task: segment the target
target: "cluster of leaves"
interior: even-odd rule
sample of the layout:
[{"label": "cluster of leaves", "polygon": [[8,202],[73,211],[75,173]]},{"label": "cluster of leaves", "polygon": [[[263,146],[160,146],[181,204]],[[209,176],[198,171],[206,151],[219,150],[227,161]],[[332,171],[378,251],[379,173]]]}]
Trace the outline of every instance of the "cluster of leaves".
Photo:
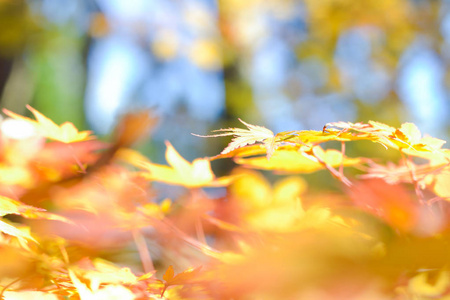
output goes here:
[{"label": "cluster of leaves", "polygon": [[[377,122],[361,123],[329,123],[320,131],[293,131],[274,134],[268,129],[242,122],[248,129],[232,128],[219,130],[215,136],[234,136],[233,140],[221,154],[188,162],[167,142],[166,158],[168,165],[155,164],[129,147],[156,121],[145,112],[128,116],[119,124],[115,141],[111,144],[100,142],[88,131],[79,132],[70,122],[59,126],[29,106],[36,121],[5,111],[10,118],[1,123],[0,202],[0,252],[3,258],[0,264],[0,299],[42,298],[47,299],[417,299],[450,299],[450,217],[450,150],[442,148],[444,141],[422,135],[414,124],[406,123],[397,129]],[[347,142],[367,140],[399,152],[402,160],[383,164],[364,157],[348,157],[344,151]],[[302,174],[320,171],[330,172],[342,186],[339,192],[308,193],[308,186]],[[229,176],[216,178],[211,168],[211,160],[232,158],[238,166]],[[164,198],[157,185],[183,186],[185,192],[173,199]],[[272,184],[256,169],[269,170],[287,175]],[[343,172],[346,167],[358,168],[362,174],[350,177]],[[341,142],[341,150],[323,148],[330,141]]]}]

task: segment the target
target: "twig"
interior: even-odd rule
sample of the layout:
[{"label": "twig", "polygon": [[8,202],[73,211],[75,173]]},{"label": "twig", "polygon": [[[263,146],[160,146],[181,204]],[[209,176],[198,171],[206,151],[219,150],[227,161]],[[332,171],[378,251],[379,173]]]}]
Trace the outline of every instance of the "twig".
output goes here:
[{"label": "twig", "polygon": [[165,225],[182,239],[189,244],[203,253],[208,255],[212,257],[217,257],[217,255],[221,254],[221,251],[215,249],[199,241],[192,238],[179,229],[168,220],[164,219],[160,221]]},{"label": "twig", "polygon": [[74,159],[77,165],[80,169],[81,171],[80,173],[84,174],[88,173],[86,171],[86,169],[78,158],[74,153],[75,152],[72,146],[72,145],[69,144],[68,147],[71,150],[72,156]]},{"label": "twig", "polygon": [[418,181],[416,177],[412,166],[410,161],[410,157],[407,157],[402,150],[401,148],[400,151],[402,158],[409,171],[413,185],[414,185],[416,196],[417,194],[418,199],[421,204],[427,204],[427,203],[424,199],[423,193],[422,192],[419,186]]},{"label": "twig", "polygon": [[340,176],[344,176],[343,170],[344,166],[345,152],[345,142],[343,141],[341,141],[341,152],[342,158],[341,163],[339,167],[339,173],[342,175]]},{"label": "twig", "polygon": [[349,179],[347,179],[344,175],[340,173],[335,169],[323,160],[317,155],[315,151],[315,147],[312,148],[312,153],[313,155],[317,160],[320,163],[329,170],[332,175],[339,180],[345,185],[348,187],[351,187],[352,185],[352,184]]},{"label": "twig", "polygon": [[136,229],[132,231],[134,241],[138,250],[139,254],[143,267],[145,273],[148,273],[155,270],[150,253],[145,240],[141,233],[140,233],[138,229]]},{"label": "twig", "polygon": [[434,197],[428,200],[427,199],[427,204],[429,204],[430,205],[435,203],[439,201],[449,201],[450,199],[450,197],[442,197],[436,196],[438,197]]},{"label": "twig", "polygon": [[[197,216],[195,222],[195,227],[197,239],[204,244],[207,244],[205,234],[202,223],[201,218],[201,216]],[[198,199],[202,197],[201,192],[201,190],[197,188],[195,188],[190,190],[193,203],[198,203]]]}]

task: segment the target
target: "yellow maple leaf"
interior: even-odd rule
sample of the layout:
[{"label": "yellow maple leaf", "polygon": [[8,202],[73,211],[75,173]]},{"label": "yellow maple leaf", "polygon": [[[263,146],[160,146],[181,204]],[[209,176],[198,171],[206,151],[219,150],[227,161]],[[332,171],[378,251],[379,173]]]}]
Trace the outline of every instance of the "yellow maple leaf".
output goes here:
[{"label": "yellow maple leaf", "polygon": [[175,149],[170,142],[166,142],[166,146],[167,148],[165,156],[169,166],[156,164],[149,162],[143,161],[139,163],[140,167],[150,172],[142,174],[147,179],[164,182],[169,184],[180,185],[191,188],[220,186],[227,186],[233,179],[233,177],[226,177],[216,178],[211,169],[210,161],[205,158],[196,159],[191,163],[184,159]]},{"label": "yellow maple leaf", "polygon": [[[283,146],[283,148],[277,150],[269,161],[263,157],[257,157],[243,158],[237,157],[233,160],[238,164],[258,169],[272,170],[289,173],[309,173],[324,169],[326,167],[320,162],[315,157],[297,149],[295,146]],[[351,158],[343,157],[341,152],[333,149],[324,150],[319,146],[315,146],[316,152],[319,158],[332,167],[336,167],[342,165],[347,166],[356,165],[362,162],[363,160],[359,158]]]},{"label": "yellow maple leaf", "polygon": [[440,151],[445,141],[443,140],[427,136],[422,137],[421,132],[414,123],[403,123],[400,128],[395,128],[379,122],[369,121],[368,124],[359,123],[341,122],[329,123],[325,126],[331,126],[341,128],[341,132],[353,131],[354,134],[350,136],[351,140],[360,139],[367,139],[381,144],[387,148],[390,147],[404,151],[407,154],[415,156],[423,156],[423,152],[431,152],[436,153]]},{"label": "yellow maple leaf", "polygon": [[94,138],[91,131],[78,131],[72,123],[68,122],[63,123],[59,126],[32,107],[27,104],[27,108],[32,112],[36,119],[35,121],[31,119],[17,114],[5,109],[2,110],[6,115],[14,119],[25,121],[30,124],[34,126],[39,133],[46,138],[66,143],[70,143],[75,142],[89,140]]},{"label": "yellow maple leaf", "polygon": [[415,124],[411,123],[403,123],[399,129],[396,129],[391,138],[393,139],[395,144],[401,149],[404,149],[406,154],[412,155],[416,155],[416,152],[425,151],[429,151],[434,152],[442,147],[445,141],[435,138],[427,136],[422,137],[422,135],[420,131]]},{"label": "yellow maple leaf", "polygon": [[110,300],[114,299],[121,300],[131,300],[136,298],[132,292],[128,289],[122,285],[114,284],[108,284],[108,285],[92,289],[91,289],[84,283],[78,278],[74,271],[69,269],[69,277],[77,291],[81,300],[107,299]]},{"label": "yellow maple leaf", "polygon": [[91,290],[99,290],[101,285],[108,284],[133,284],[137,283],[138,279],[131,271],[130,269],[125,267],[121,268],[116,266],[111,263],[101,259],[96,259],[92,262],[96,270],[88,270],[83,273],[83,278],[90,280],[90,286]]},{"label": "yellow maple leaf", "polygon": [[234,136],[231,143],[220,153],[222,154],[226,154],[236,149],[244,146],[253,144],[257,142],[262,142],[267,150],[267,158],[269,159],[273,153],[275,149],[275,137],[273,132],[265,127],[249,124],[240,119],[238,120],[248,127],[248,129],[236,128],[231,128],[214,130],[213,132],[224,132],[218,134],[202,136],[203,135],[192,134],[200,137],[215,137],[230,136]]},{"label": "yellow maple leaf", "polygon": [[31,219],[43,219],[59,221],[67,223],[72,224],[73,222],[66,218],[52,213],[46,212],[46,210],[44,209],[27,205],[17,200],[12,199],[4,196],[0,196],[0,216],[3,216],[11,214],[20,215],[23,217]]}]

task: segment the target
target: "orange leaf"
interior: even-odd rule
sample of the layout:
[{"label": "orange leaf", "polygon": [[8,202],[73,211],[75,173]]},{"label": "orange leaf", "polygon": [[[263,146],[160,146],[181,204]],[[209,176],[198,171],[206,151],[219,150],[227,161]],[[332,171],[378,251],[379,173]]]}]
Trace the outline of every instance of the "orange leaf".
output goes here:
[{"label": "orange leaf", "polygon": [[189,283],[193,283],[192,282],[200,272],[201,268],[201,266],[200,266],[196,268],[189,268],[186,270],[174,276],[174,270],[172,265],[170,265],[163,276],[163,278],[166,282],[165,284],[166,286],[177,285],[181,285]]},{"label": "orange leaf", "polygon": [[350,196],[357,205],[379,216],[392,226],[397,229],[408,231],[414,228],[417,224],[419,216],[419,207],[417,202],[415,202],[405,188],[401,185],[391,185],[380,179],[371,179],[358,182],[354,188],[349,191]]},{"label": "orange leaf", "polygon": [[116,126],[114,134],[117,148],[124,147],[128,147],[137,142],[148,135],[151,129],[155,126],[158,121],[158,118],[152,114],[152,111],[147,109],[141,111],[131,112],[123,116],[117,126]]},{"label": "orange leaf", "polygon": [[196,268],[190,268],[178,274],[173,277],[169,284],[172,285],[180,285],[190,283],[192,283],[195,278],[197,277],[201,270],[201,266],[200,266]]},{"label": "orange leaf", "polygon": [[163,278],[166,282],[170,282],[173,278],[174,276],[174,269],[172,265],[170,265],[163,276]]}]

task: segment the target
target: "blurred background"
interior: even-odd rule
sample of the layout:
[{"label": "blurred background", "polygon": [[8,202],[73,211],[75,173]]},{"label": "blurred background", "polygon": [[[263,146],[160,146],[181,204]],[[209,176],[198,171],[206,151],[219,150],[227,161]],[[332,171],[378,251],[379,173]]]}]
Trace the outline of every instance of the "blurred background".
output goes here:
[{"label": "blurred background", "polygon": [[276,132],[288,130],[321,129],[327,122],[376,120],[396,127],[406,121],[415,122],[423,132],[442,139],[449,138],[450,89],[450,1],[424,0],[245,0],[18,0],[0,0],[0,105],[18,113],[28,114],[24,104],[29,104],[59,124],[65,121],[73,122],[79,129],[92,129],[99,137],[110,133],[119,116],[130,110],[151,107],[161,117],[152,139],[143,148],[152,159],[163,162],[164,140],[169,140],[187,159],[219,153],[230,139],[201,139],[189,133],[206,134],[214,129],[239,126],[238,117],[247,122],[265,126]]}]

